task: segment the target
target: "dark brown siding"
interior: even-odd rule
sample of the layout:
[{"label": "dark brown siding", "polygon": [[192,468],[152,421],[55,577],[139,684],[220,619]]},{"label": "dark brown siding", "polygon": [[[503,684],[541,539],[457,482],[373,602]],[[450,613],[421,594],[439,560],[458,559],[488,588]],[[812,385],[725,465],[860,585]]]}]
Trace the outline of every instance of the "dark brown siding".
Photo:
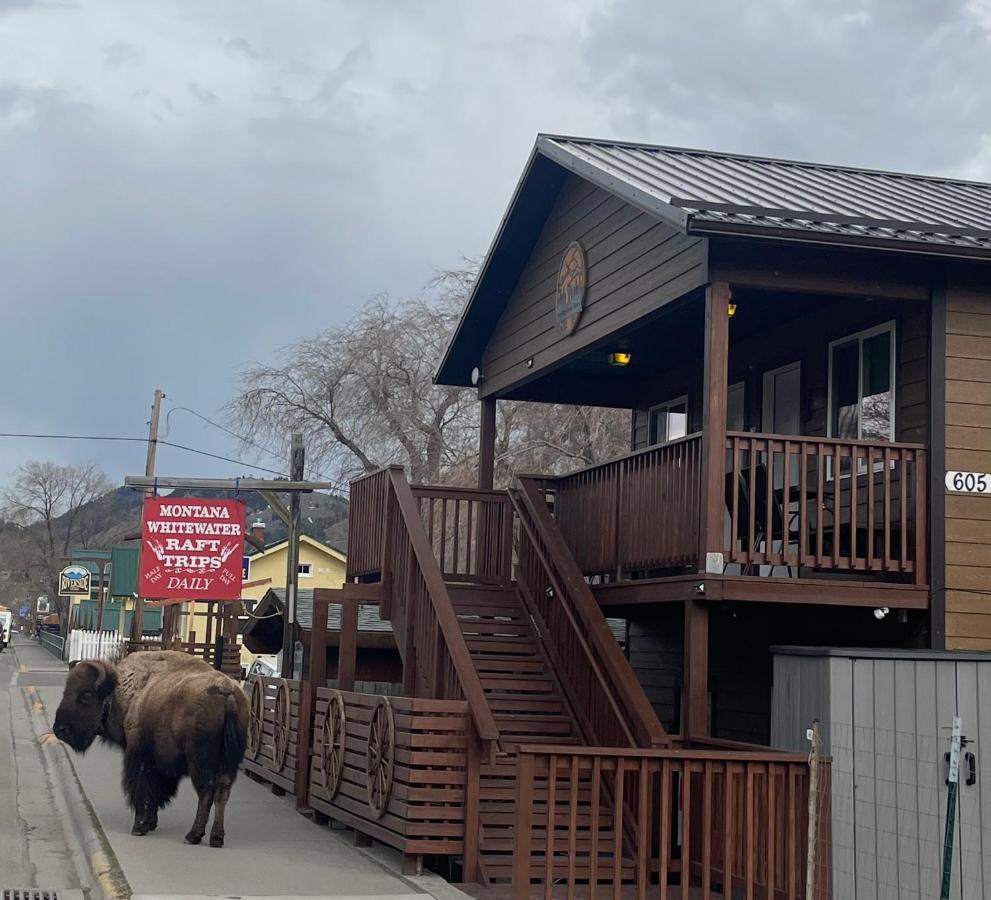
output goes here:
[{"label": "dark brown siding", "polygon": [[[947,285],[946,388],[946,466],[948,470],[991,472],[991,268],[951,269]],[[950,495],[946,498],[946,644],[949,649],[991,649],[991,497],[979,495]]]},{"label": "dark brown siding", "polygon": [[[566,356],[584,348],[705,283],[705,240],[686,236],[574,175],[566,182],[483,355],[483,395],[495,394],[554,366]],[[588,280],[584,311],[576,333],[564,337],[555,324],[555,293],[561,257],[569,242],[580,240],[587,256]]]}]

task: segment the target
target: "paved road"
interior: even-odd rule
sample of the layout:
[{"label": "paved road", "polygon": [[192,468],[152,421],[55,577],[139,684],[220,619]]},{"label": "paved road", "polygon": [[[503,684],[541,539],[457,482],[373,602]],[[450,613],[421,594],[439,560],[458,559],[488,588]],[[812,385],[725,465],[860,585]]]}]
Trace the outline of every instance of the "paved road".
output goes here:
[{"label": "paved road", "polygon": [[[69,891],[81,889],[88,876],[77,869],[78,853],[71,847],[71,836],[64,829],[49,770],[32,721],[40,712],[31,688],[35,685],[61,683],[64,679],[64,666],[49,657],[32,642],[15,637],[13,643],[0,654],[0,849],[0,892],[4,888]],[[21,650],[32,663],[30,669],[19,660]]]},{"label": "paved road", "polygon": [[[131,818],[120,788],[120,753],[97,743],[85,756],[69,754],[79,782],[110,846],[110,861],[126,879],[135,898],[266,897],[383,897],[395,900],[418,896],[416,890],[451,895],[432,878],[413,886],[396,875],[387,855],[376,858],[353,847],[344,833],[322,828],[299,816],[287,798],[277,798],[264,787],[241,777],[234,787],[226,816],[227,847],[187,846],[181,841],[195,814],[195,795],[187,779],[174,803],[161,814],[158,832],[141,838],[130,835]],[[42,730],[48,730],[62,692],[66,669],[36,644],[26,640],[14,646],[18,657],[16,666],[7,651],[0,655],[0,680],[6,672],[11,684],[6,701],[10,709],[20,704],[25,721],[18,727],[30,731],[29,704],[35,703],[35,715],[45,716]],[[57,847],[66,855],[65,842],[54,836],[42,843],[36,835],[43,826],[54,830],[59,824],[50,793],[44,790],[45,774],[40,763],[33,770],[26,765],[19,777],[21,800],[34,818],[18,827],[0,826],[0,847],[13,846],[6,840],[23,841],[22,832],[35,844],[33,856],[14,852],[13,857],[37,858],[54,867]],[[0,707],[0,722],[20,719]],[[76,887],[69,880],[54,885],[49,877],[43,886]],[[0,800],[6,795],[0,770]],[[63,868],[71,868],[71,859],[61,859]],[[33,870],[18,874],[23,878],[33,878]],[[0,889],[11,879],[1,877]]]}]

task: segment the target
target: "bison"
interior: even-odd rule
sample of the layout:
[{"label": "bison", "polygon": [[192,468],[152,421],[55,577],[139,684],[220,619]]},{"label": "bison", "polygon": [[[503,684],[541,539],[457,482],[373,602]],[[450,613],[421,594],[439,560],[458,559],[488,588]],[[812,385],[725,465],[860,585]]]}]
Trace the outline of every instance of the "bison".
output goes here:
[{"label": "bison", "polygon": [[173,799],[181,779],[188,774],[199,797],[194,823],[184,840],[197,845],[204,837],[212,805],[216,808],[210,838],[211,847],[223,847],[225,807],[245,751],[249,712],[246,696],[236,683],[201,660],[177,651],[131,653],[116,665],[101,661],[87,661],[72,665],[52,731],[76,752],[85,753],[97,737],[124,750],[122,786],[135,816],[131,834],[144,835],[158,827],[158,811]]}]

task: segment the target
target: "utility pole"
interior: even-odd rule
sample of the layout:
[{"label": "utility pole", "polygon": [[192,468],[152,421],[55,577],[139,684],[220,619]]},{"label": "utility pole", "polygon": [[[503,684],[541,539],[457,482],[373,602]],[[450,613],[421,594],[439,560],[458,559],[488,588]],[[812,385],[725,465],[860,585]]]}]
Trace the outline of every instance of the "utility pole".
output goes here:
[{"label": "utility pole", "polygon": [[[145,473],[145,477],[153,477],[155,468],[158,442],[161,402],[165,397],[165,393],[159,389],[155,389],[150,421]],[[135,605],[132,626],[132,641],[141,641],[143,632],[143,598],[135,598]],[[148,488],[144,491],[146,498],[152,496],[154,488]]]},{"label": "utility pole", "polygon": [[[293,491],[290,496],[287,554],[286,597],[283,611],[282,678],[292,678],[295,651],[294,634],[298,580],[301,504],[299,492]],[[301,482],[304,477],[305,452],[302,433],[293,433],[290,452],[289,465],[290,482]]]}]

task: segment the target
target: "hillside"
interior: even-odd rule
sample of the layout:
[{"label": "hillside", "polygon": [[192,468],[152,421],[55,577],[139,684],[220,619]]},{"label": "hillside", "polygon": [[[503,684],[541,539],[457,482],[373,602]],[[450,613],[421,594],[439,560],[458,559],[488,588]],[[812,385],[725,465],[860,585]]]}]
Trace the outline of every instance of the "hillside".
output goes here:
[{"label": "hillside", "polygon": [[[86,543],[90,549],[100,549],[119,544],[140,531],[143,493],[127,488],[121,488],[83,508],[84,533],[88,536]],[[315,492],[301,497],[302,532],[342,551],[346,550],[348,505],[345,499]],[[288,533],[286,527],[259,495],[249,491],[242,496],[248,507],[248,526],[257,521],[265,524],[266,542],[271,543],[284,539]],[[231,496],[227,494],[198,491],[197,496]],[[191,496],[190,491],[173,491],[168,496]]]}]

